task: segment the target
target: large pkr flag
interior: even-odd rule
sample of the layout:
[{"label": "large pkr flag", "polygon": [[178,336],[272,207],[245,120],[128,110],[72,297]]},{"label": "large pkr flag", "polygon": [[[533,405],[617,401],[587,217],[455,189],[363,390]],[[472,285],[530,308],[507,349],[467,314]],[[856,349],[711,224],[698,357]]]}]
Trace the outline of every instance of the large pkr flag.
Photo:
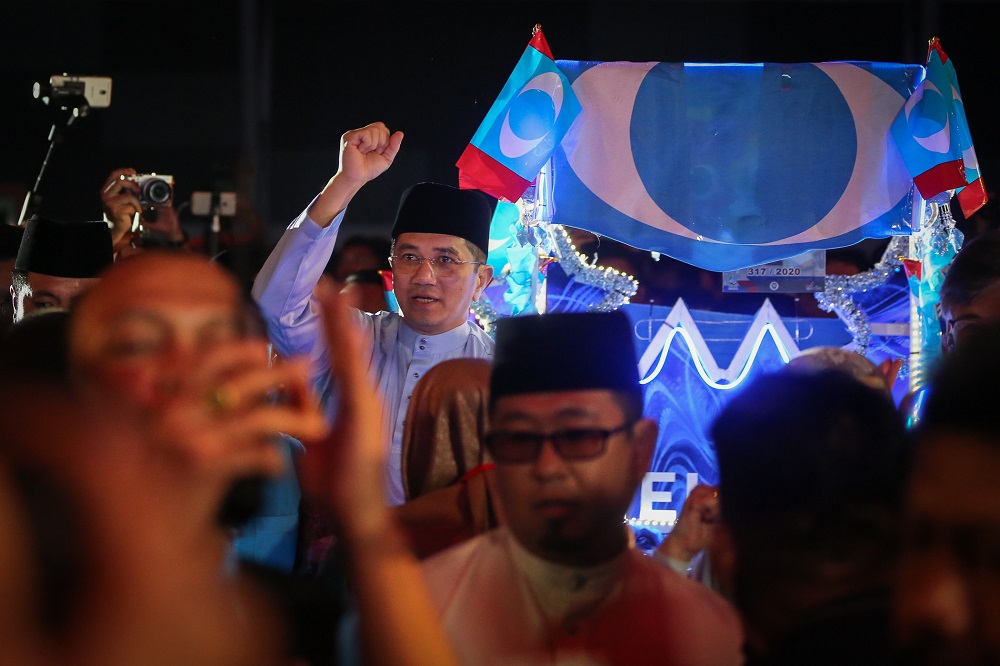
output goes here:
[{"label": "large pkr flag", "polygon": [[987,198],[965,113],[955,69],[936,37],[929,41],[926,75],[906,102],[893,124],[892,133],[917,187],[924,198],[929,199],[947,191],[956,190],[964,214],[968,218],[986,203]]},{"label": "large pkr flag", "polygon": [[583,109],[552,157],[553,222],[589,230],[646,250],[657,251],[708,270],[731,270],[790,257],[808,250],[847,246],[866,238],[910,233],[913,182],[890,135],[891,124],[919,80],[921,66],[865,62],[782,64],[697,64],[557,61],[569,79]]},{"label": "large pkr flag", "polygon": [[540,27],[536,27],[533,36],[498,97],[457,163],[459,170],[459,186],[463,189],[478,189],[505,201],[514,202],[521,196],[537,175],[580,111],[580,106],[565,75],[557,68]]}]

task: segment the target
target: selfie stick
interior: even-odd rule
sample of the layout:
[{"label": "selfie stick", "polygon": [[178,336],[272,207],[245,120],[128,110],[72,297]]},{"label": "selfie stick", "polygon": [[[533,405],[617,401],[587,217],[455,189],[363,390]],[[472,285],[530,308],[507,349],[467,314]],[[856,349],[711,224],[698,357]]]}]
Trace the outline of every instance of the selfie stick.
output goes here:
[{"label": "selfie stick", "polygon": [[62,142],[64,130],[71,126],[76,118],[86,115],[90,107],[84,104],[80,107],[73,108],[67,118],[64,127],[60,127],[60,123],[53,123],[49,133],[49,145],[37,178],[32,189],[26,195],[17,226],[23,226],[27,218],[34,212],[41,198],[38,194],[44,174],[56,145]]}]

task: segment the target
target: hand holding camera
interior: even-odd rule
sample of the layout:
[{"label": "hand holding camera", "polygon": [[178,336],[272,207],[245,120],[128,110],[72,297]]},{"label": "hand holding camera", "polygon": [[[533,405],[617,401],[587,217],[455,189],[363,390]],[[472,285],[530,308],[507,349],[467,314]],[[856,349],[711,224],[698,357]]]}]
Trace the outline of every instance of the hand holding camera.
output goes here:
[{"label": "hand holding camera", "polygon": [[140,174],[131,168],[121,168],[111,172],[102,188],[101,197],[105,215],[112,228],[112,235],[115,251],[119,251],[141,236],[144,230],[156,233],[175,243],[183,242],[184,236],[172,204],[173,194],[173,177],[168,175],[150,174]]}]

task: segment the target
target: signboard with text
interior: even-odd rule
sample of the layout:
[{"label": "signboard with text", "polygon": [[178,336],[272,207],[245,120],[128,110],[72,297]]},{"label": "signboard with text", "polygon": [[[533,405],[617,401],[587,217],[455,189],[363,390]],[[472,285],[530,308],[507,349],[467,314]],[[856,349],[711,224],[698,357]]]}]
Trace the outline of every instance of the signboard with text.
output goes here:
[{"label": "signboard with text", "polygon": [[824,250],[815,250],[783,260],[736,270],[723,272],[722,287],[724,292],[802,293],[823,291],[825,284],[826,255]]}]

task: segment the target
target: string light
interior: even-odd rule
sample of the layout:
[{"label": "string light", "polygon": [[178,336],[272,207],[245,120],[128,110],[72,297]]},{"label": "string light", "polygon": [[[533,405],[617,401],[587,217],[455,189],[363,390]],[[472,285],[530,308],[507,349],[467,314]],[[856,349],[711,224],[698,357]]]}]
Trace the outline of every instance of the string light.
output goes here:
[{"label": "string light", "polygon": [[639,526],[640,527],[673,527],[676,521],[666,521],[642,520],[635,518],[626,518],[623,522],[633,527]]},{"label": "string light", "polygon": [[568,233],[562,225],[548,225],[557,251],[557,259],[564,272],[578,282],[585,285],[595,287],[605,292],[604,298],[589,309],[596,311],[607,311],[614,310],[629,302],[638,290],[638,281],[633,277],[614,269],[587,263],[587,257],[578,251],[572,243]]}]

